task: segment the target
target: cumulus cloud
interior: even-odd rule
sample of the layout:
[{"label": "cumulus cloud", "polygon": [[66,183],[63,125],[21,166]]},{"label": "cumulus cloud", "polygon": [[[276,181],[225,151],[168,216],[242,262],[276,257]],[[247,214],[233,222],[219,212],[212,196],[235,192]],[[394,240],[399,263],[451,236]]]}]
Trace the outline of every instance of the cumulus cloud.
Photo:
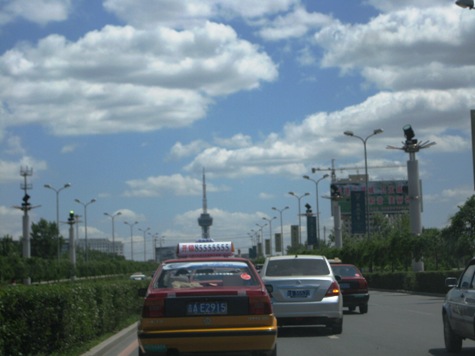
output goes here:
[{"label": "cumulus cloud", "polygon": [[[202,180],[197,178],[186,176],[179,174],[175,174],[170,176],[162,176],[150,177],[143,179],[130,180],[125,183],[130,187],[124,194],[129,197],[154,197],[161,196],[165,194],[170,194],[180,196],[186,196],[190,195],[195,196],[202,194]],[[211,192],[213,191],[226,190],[226,187],[218,187],[212,184],[207,184],[206,190]]]},{"label": "cumulus cloud", "polygon": [[255,19],[264,16],[268,16],[281,11],[285,11],[294,5],[300,2],[300,0],[261,0],[257,2],[253,0],[242,0],[238,1],[220,0],[210,0],[206,1],[196,0],[145,0],[141,2],[141,6],[136,6],[135,0],[105,0],[104,5],[107,10],[113,13],[128,23],[137,27],[164,26],[175,28],[188,28],[199,25],[210,19],[230,18],[241,17],[247,19]]},{"label": "cumulus cloud", "polygon": [[52,22],[62,21],[66,20],[71,9],[71,0],[4,0],[0,6],[0,26],[14,21],[19,18],[42,25]]},{"label": "cumulus cloud", "polygon": [[108,26],[101,30],[90,32],[76,42],[71,42],[59,35],[51,35],[41,40],[37,46],[22,45],[5,52],[0,58],[0,94],[10,110],[1,113],[4,123],[16,124],[39,123],[47,126],[57,135],[90,134],[126,132],[141,132],[187,126],[204,117],[213,97],[259,88],[262,81],[274,81],[277,76],[277,68],[269,56],[262,52],[254,45],[239,38],[231,27],[214,23],[207,23],[202,27],[187,31],[180,31],[164,28],[157,28],[153,30],[139,30],[129,26],[122,27]]}]

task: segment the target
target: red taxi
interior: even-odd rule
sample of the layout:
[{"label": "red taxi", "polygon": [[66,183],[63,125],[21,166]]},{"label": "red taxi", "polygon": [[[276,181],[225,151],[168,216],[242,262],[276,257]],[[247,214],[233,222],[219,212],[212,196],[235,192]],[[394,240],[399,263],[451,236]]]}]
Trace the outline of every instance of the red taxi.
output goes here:
[{"label": "red taxi", "polygon": [[222,354],[226,352],[249,352],[253,355],[276,355],[277,322],[272,310],[270,298],[262,281],[253,265],[248,259],[232,257],[234,249],[231,242],[201,242],[178,244],[178,258],[162,262],[154,276],[147,290],[142,292],[145,298],[140,321],[138,327],[139,355],[192,353],[197,352]]}]

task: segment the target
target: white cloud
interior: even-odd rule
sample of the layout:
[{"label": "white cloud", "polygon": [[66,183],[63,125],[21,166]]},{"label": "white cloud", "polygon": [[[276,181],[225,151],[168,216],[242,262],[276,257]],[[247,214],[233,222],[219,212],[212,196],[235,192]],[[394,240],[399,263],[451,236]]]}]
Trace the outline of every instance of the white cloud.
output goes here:
[{"label": "white cloud", "polygon": [[261,22],[262,28],[258,32],[263,39],[272,41],[296,38],[300,38],[306,35],[310,30],[319,29],[330,24],[334,21],[331,16],[319,13],[309,13],[302,6],[298,6],[290,13],[276,17],[278,18],[273,19],[264,25]]},{"label": "white cloud", "polygon": [[[202,180],[196,178],[184,176],[180,174],[175,174],[170,176],[163,176],[149,177],[143,180],[139,179],[135,180],[130,180],[125,183],[129,186],[129,190],[125,192],[125,196],[132,197],[155,197],[164,195],[165,193],[179,196],[198,195],[202,195]],[[207,191],[213,191],[226,190],[226,187],[216,187],[215,185],[207,183]]]},{"label": "white cloud", "polygon": [[166,26],[174,28],[188,28],[197,26],[210,19],[242,17],[249,19],[254,19],[263,16],[268,16],[288,9],[301,1],[299,0],[259,0],[261,1],[249,0],[232,1],[226,0],[210,0],[206,1],[198,0],[141,0],[141,6],[137,6],[136,0],[105,0],[104,7],[128,23],[137,27]]},{"label": "white cloud", "polygon": [[3,4],[0,4],[0,25],[15,21],[18,18],[22,18],[29,21],[42,25],[52,22],[62,21],[66,20],[71,9],[71,0],[2,0]]},{"label": "white cloud", "polygon": [[76,42],[70,42],[58,35],[51,35],[41,40],[37,46],[19,46],[4,53],[0,58],[0,95],[9,108],[9,113],[2,112],[4,125],[13,124],[40,123],[48,126],[57,135],[129,132],[142,132],[166,128],[187,126],[204,117],[213,97],[258,88],[262,81],[274,81],[277,76],[277,68],[269,57],[249,42],[238,39],[232,27],[207,22],[203,27],[187,31],[178,31],[162,28],[151,30],[138,30],[128,26],[124,27],[107,26],[100,31],[90,32]]}]

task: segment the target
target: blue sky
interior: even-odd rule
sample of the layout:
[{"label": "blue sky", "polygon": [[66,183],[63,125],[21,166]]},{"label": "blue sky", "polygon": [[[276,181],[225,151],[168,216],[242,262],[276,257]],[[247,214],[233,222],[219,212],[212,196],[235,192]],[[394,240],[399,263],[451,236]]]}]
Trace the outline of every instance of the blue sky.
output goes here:
[{"label": "blue sky", "polygon": [[[67,182],[72,186],[60,192],[60,220],[66,221],[70,208],[83,215],[83,207],[73,201],[97,200],[87,208],[88,238],[111,237],[111,219],[103,214],[122,212],[115,220],[116,239],[124,242],[126,257],[130,257],[130,229],[124,222],[139,222],[133,231],[135,259],[143,259],[143,229],[150,228],[147,238],[147,258],[152,258],[152,236],[164,236],[165,246],[199,238],[201,231],[196,221],[201,212],[202,168],[207,172],[208,211],[214,219],[210,235],[216,240],[231,240],[244,251],[252,245],[249,233],[274,215],[273,230],[280,229],[279,215],[271,208],[290,206],[283,214],[284,234],[288,242],[290,225],[297,224],[297,200],[287,192],[311,193],[301,201],[315,206],[315,184],[301,178],[304,174],[318,180],[325,172],[311,174],[311,167],[351,167],[364,167],[363,145],[359,140],[342,135],[347,129],[364,138],[379,127],[385,131],[367,141],[370,180],[406,179],[408,155],[402,151],[385,149],[387,145],[402,146],[404,124],[411,124],[419,140],[438,143],[417,155],[424,196],[423,227],[443,227],[474,191],[470,129],[470,110],[474,108],[475,14],[447,0],[396,1],[384,0],[351,1],[343,0],[238,0],[100,0],[3,0],[0,7],[0,237],[9,234],[17,239],[21,234],[21,211],[11,207],[22,202],[20,167],[33,168],[31,205],[42,205],[31,211],[31,221],[56,219],[55,193],[43,184],[59,188]],[[332,229],[329,200],[320,198],[321,226]],[[329,180],[319,184],[319,196],[329,195]],[[356,171],[337,170],[337,178],[345,178]],[[370,167],[395,165],[403,168],[379,169]],[[84,231],[82,223],[78,232],[82,238]],[[63,235],[67,236],[67,226],[62,226]]]}]

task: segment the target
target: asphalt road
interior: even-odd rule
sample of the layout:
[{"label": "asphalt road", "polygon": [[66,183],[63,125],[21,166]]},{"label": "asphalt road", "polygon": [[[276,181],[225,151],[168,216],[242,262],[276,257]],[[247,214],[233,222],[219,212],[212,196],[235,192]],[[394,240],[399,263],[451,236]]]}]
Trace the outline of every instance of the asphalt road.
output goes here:
[{"label": "asphalt road", "polygon": [[[304,328],[283,328],[279,330],[278,345],[278,356],[311,356],[348,355],[357,356],[361,355],[410,356],[432,355],[436,356],[449,355],[445,352],[442,327],[441,308],[444,298],[437,296],[424,296],[393,292],[371,291],[368,314],[350,313],[345,311],[342,335],[329,335],[325,329],[320,327]],[[138,355],[135,331],[134,325],[90,351],[87,355],[116,356],[134,356]],[[463,350],[459,355],[475,355],[475,341],[465,340]]]}]

